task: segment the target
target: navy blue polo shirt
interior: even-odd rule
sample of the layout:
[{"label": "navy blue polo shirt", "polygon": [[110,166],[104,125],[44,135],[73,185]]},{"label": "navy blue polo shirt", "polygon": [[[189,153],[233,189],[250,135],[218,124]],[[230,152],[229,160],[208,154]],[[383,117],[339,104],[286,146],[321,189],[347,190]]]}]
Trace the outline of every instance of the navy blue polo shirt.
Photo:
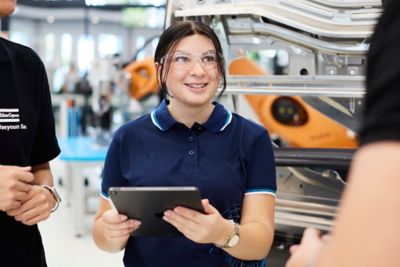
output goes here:
[{"label": "navy blue polo shirt", "polygon": [[[275,163],[270,138],[265,128],[225,109],[221,104],[215,103],[214,110],[206,123],[200,124],[196,123],[190,128],[176,121],[169,112],[167,102],[163,101],[156,110],[122,126],[115,134],[107,154],[103,173],[102,196],[108,199],[108,188],[115,186],[197,186],[203,198],[207,198],[214,207],[218,209],[224,218],[240,221],[242,201],[246,194],[268,194],[275,195],[276,185]],[[265,266],[265,261],[241,262],[211,244],[198,244],[182,236],[183,237],[130,237],[125,249],[124,262],[125,266],[208,266],[235,266],[240,263],[244,266]]]}]

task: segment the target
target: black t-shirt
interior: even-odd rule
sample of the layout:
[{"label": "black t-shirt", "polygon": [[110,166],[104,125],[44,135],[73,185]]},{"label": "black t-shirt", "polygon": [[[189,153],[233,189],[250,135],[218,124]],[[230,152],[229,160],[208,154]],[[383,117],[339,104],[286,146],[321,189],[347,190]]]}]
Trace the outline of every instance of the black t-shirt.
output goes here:
[{"label": "black t-shirt", "polygon": [[360,135],[361,144],[385,140],[400,140],[400,14],[400,1],[396,1],[391,2],[386,8],[377,25],[375,31],[371,44],[368,57],[367,78],[367,85],[366,104],[364,114],[363,126]]},{"label": "black t-shirt", "polygon": [[[48,82],[44,66],[35,52],[28,48],[0,38],[0,165],[32,166],[47,162],[56,157],[60,152],[56,137]],[[0,212],[0,265],[7,263],[17,267],[42,267],[46,265],[42,243],[37,225],[28,226],[16,221],[4,212]]]}]

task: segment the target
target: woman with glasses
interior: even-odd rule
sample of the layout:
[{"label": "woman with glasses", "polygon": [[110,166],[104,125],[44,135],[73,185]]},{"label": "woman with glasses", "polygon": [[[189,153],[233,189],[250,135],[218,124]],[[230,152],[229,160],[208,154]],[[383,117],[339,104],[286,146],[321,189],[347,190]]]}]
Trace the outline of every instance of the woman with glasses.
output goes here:
[{"label": "woman with glasses", "polygon": [[[224,58],[219,40],[211,28],[200,22],[184,21],[169,27],[161,36],[155,54],[156,68],[159,82],[167,97],[155,111],[121,127],[115,134],[107,155],[103,175],[101,204],[94,223],[93,236],[98,247],[111,253],[125,249],[124,266],[219,266],[265,266],[265,258],[273,241],[275,196],[276,186],[274,156],[268,132],[262,127],[226,110],[222,105],[214,101],[219,85],[223,94],[226,84]],[[195,186],[200,189],[205,214],[182,207],[165,211],[163,219],[178,229],[183,235],[178,237],[130,237],[131,233],[140,227],[141,222],[113,212],[108,201],[108,188],[118,186]]]}]

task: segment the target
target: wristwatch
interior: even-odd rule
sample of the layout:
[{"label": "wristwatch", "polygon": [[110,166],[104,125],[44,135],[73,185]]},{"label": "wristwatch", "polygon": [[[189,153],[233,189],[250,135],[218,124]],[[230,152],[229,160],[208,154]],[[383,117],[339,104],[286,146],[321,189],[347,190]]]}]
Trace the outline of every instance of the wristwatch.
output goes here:
[{"label": "wristwatch", "polygon": [[51,193],[54,198],[56,202],[55,208],[54,206],[51,211],[52,212],[54,212],[58,207],[61,201],[61,198],[54,186],[42,185],[41,186],[46,189]]},{"label": "wristwatch", "polygon": [[239,225],[232,220],[228,220],[232,223],[233,227],[233,233],[229,236],[227,238],[224,244],[222,245],[218,245],[218,244],[215,246],[222,248],[232,248],[236,246],[239,242],[240,238],[239,229]]}]

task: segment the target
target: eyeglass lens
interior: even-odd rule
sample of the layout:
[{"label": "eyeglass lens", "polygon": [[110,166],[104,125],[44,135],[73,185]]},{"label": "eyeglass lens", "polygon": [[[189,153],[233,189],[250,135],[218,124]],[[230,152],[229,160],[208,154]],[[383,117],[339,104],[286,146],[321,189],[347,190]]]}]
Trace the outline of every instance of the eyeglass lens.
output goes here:
[{"label": "eyeglass lens", "polygon": [[168,55],[171,64],[175,67],[179,69],[183,69],[185,70],[191,68],[195,62],[196,61],[200,62],[203,67],[208,70],[216,69],[217,65],[217,58],[216,53],[212,52],[208,52],[203,54],[197,55],[196,55],[189,53],[176,52]]}]

